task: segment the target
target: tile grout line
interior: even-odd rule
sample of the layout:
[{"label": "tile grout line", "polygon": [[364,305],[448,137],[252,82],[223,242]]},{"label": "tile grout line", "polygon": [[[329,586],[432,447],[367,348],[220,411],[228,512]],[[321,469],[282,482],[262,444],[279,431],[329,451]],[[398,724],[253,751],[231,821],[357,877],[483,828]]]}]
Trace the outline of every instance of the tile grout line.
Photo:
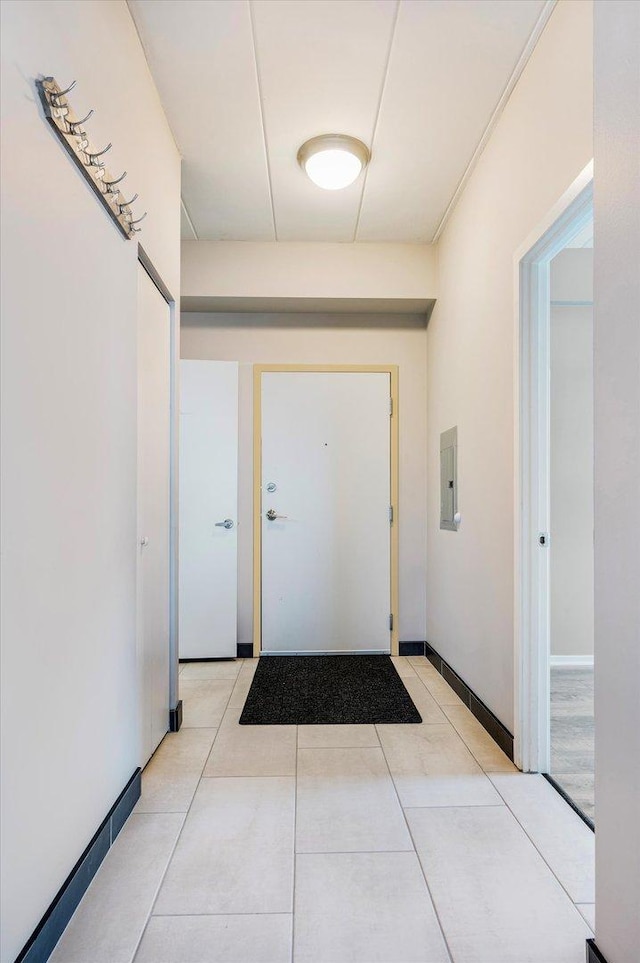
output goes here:
[{"label": "tile grout line", "polygon": [[[516,822],[520,827],[523,833],[530,842],[537,853],[550,872],[579,914],[583,916],[577,908],[577,903],[571,896],[567,889],[549,863],[517,815],[499,789],[487,773],[487,775],[499,796],[503,799],[504,805],[511,814]],[[585,922],[591,933],[591,925],[585,921]],[[528,775],[523,772],[522,775]]]},{"label": "tile grout line", "polygon": [[[513,769],[486,769],[478,757],[472,746],[469,743],[462,732],[446,712],[443,706],[444,713],[454,729],[482,770],[487,776],[490,772],[499,773],[519,772],[512,761],[506,755],[500,747],[486,730],[484,731],[489,739],[494,743],[497,750],[505,755],[505,759],[511,763]],[[465,706],[469,712],[471,711]]]},{"label": "tile grout line", "polygon": [[[203,764],[199,779],[197,783],[189,805],[184,815],[183,821],[158,884],[147,915],[139,937],[132,954],[130,958],[130,963],[135,963],[135,959],[151,919],[154,914],[153,911],[157,902],[160,890],[164,882],[182,835],[203,777],[202,775],[209,759],[222,724],[234,686],[233,685],[227,699],[220,723],[216,728],[216,732],[209,752]],[[191,727],[194,728],[214,728],[212,727]]]},{"label": "tile grout line", "polygon": [[239,912],[231,913],[227,912],[209,913],[198,912],[184,913],[168,913],[154,914],[154,918],[159,919],[169,918],[170,919],[175,919],[195,917],[229,917],[276,916],[291,917],[293,913],[287,912],[275,912],[257,911],[255,912]]},{"label": "tile grout line", "polygon": [[415,841],[403,806],[401,802],[397,787],[386,756],[385,750],[379,735],[377,724],[376,725],[376,731],[380,740],[383,757],[394,789],[394,792],[404,820],[420,870],[423,877],[429,898],[442,938],[450,963],[454,963],[454,957],[445,933],[425,871],[416,848]]},{"label": "tile grout line", "polygon": [[295,776],[294,781],[294,815],[293,838],[293,855],[292,901],[291,924],[291,963],[294,963],[295,916],[296,876],[297,848],[297,817],[298,795],[298,755],[299,733],[299,725],[296,726]]}]

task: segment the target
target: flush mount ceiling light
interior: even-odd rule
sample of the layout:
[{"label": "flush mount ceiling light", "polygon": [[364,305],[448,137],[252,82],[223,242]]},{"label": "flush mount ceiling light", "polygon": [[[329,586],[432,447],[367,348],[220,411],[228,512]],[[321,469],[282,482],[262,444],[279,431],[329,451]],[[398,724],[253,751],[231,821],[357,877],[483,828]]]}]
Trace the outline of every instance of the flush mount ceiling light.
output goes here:
[{"label": "flush mount ceiling light", "polygon": [[309,178],[318,186],[327,190],[337,190],[345,188],[354,182],[370,161],[370,152],[364,143],[357,139],[347,135],[337,134],[327,134],[315,137],[305,142],[300,148],[297,155],[298,162]]}]

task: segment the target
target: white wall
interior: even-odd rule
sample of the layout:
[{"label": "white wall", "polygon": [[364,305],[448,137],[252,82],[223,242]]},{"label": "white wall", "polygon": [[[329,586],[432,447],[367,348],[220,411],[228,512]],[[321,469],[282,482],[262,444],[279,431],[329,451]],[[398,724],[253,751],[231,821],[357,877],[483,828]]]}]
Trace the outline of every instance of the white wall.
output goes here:
[{"label": "white wall", "polygon": [[246,315],[182,314],[181,357],[240,362],[239,461],[239,591],[238,642],[252,642],[252,363],[320,363],[399,364],[400,470],[400,563],[399,567],[400,599],[399,633],[401,641],[422,640],[425,636],[426,532],[425,499],[426,477],[426,335],[423,319],[408,316],[383,318],[355,316],[291,315],[280,316]]},{"label": "white wall", "polygon": [[109,167],[115,172],[128,169],[127,191],[139,191],[141,210],[149,210],[141,240],[172,293],[179,295],[179,199],[180,163],[125,2],[23,2],[2,3],[2,690],[2,961],[13,961],[138,763],[135,644],[136,479],[136,336],[137,244],[122,239],[40,115],[33,82],[39,74],[53,74],[63,85],[77,79],[72,102],[81,111],[96,108],[89,128],[97,144],[113,141]]},{"label": "white wall", "polygon": [[550,503],[551,507],[550,582],[550,643],[552,655],[593,655],[594,562],[593,520],[593,306],[591,302],[593,285],[593,249],[566,249],[551,262],[550,429]]},{"label": "white wall", "polygon": [[[191,301],[191,310],[225,310],[214,305],[215,299],[242,298],[247,306],[227,310],[251,310],[251,300],[289,299],[351,301],[368,302],[372,300],[409,302],[408,311],[421,309],[413,302],[435,298],[436,294],[436,250],[428,245],[389,243],[323,243],[281,242],[277,243],[184,241],[182,248],[182,292],[187,306]],[[254,307],[253,310],[280,310],[275,304],[271,307]],[[387,313],[403,309],[398,305],[386,308]],[[209,299],[210,304],[199,303],[194,299]]]},{"label": "white wall", "polygon": [[[514,564],[514,265],[514,253],[592,157],[592,4],[586,0],[559,1],[472,175],[439,244],[438,301],[428,327],[428,455],[427,639],[513,732]],[[460,531],[452,532],[439,530],[438,454],[440,432],[457,424]]]},{"label": "white wall", "polygon": [[640,3],[635,0],[595,0],[595,322],[594,349],[595,388],[595,581],[596,853],[596,942],[609,963],[636,963],[640,952],[640,649],[640,179],[638,165],[640,150]]}]

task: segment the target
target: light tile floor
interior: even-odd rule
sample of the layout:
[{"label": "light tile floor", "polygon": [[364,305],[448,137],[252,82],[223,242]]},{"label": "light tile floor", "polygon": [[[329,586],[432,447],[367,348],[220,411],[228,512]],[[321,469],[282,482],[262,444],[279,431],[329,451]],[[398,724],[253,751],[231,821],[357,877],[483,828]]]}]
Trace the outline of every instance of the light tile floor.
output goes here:
[{"label": "light tile floor", "polygon": [[393,660],[425,720],[421,725],[240,727],[237,723],[256,662],[189,664],[180,669],[184,720],[182,731],[167,736],[143,773],[143,796],[101,867],[52,956],[53,963],[399,963],[584,963],[585,942],[594,924],[594,836],[543,777],[519,773],[424,657]]}]

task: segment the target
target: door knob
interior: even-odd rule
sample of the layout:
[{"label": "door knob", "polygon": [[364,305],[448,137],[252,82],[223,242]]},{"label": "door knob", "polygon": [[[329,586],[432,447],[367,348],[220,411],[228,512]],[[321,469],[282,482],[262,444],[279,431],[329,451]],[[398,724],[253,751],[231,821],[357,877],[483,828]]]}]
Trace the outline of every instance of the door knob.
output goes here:
[{"label": "door knob", "polygon": [[234,521],[228,518],[222,521],[215,523],[215,527],[222,527],[228,530],[234,528]]},{"label": "door knob", "polygon": [[285,519],[288,516],[279,514],[273,509],[269,509],[266,513],[266,518],[271,521],[275,520],[279,518]]}]

